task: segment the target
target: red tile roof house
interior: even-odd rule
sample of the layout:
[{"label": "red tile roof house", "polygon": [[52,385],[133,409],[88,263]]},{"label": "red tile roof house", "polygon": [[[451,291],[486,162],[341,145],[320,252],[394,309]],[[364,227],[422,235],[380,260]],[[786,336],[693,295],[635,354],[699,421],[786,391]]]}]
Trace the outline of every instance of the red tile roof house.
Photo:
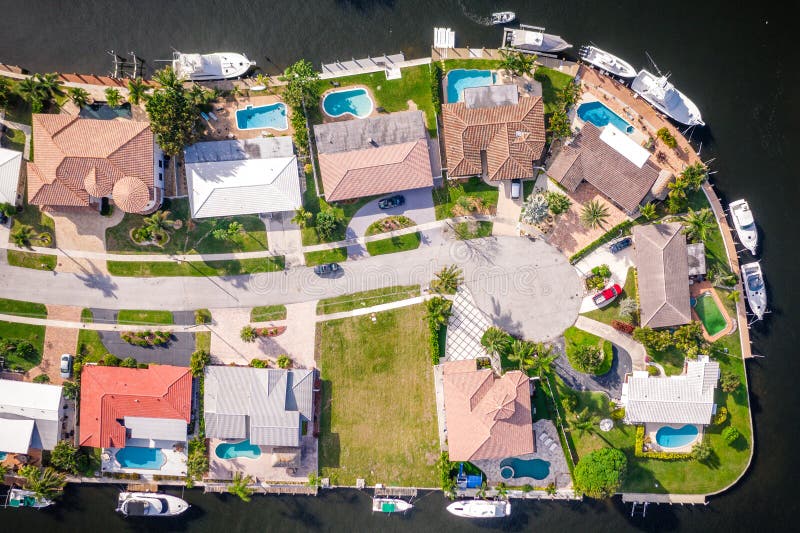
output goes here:
[{"label": "red tile roof house", "polygon": [[103,471],[136,472],[143,474],[186,475],[186,454],[187,426],[191,419],[192,405],[192,377],[188,368],[165,365],[154,365],[147,369],[139,369],[87,365],[82,368],[81,381],[80,423],[79,445],[102,449]]},{"label": "red tile roof house", "polygon": [[102,198],[113,199],[115,205],[126,212],[144,214],[152,212],[160,207],[164,194],[163,157],[148,123],[122,119],[110,120],[89,119],[66,115],[36,114],[32,117],[33,138],[35,149],[35,161],[27,164],[27,184],[28,202],[34,205],[56,207],[99,207]]}]

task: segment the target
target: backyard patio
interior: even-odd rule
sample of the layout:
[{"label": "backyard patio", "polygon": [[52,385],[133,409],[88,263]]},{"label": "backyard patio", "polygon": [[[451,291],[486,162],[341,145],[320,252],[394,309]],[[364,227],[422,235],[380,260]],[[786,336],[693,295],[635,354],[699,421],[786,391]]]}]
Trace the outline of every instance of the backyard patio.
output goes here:
[{"label": "backyard patio", "polygon": [[231,443],[237,441],[227,441],[213,438],[209,440],[209,468],[208,479],[217,480],[231,480],[236,472],[241,472],[243,476],[251,476],[255,483],[270,483],[277,482],[306,483],[310,474],[317,472],[318,464],[318,440],[310,435],[302,437],[299,457],[296,449],[290,448],[279,449],[266,446],[259,446],[258,456],[254,457],[243,456],[226,459],[220,457],[217,453],[217,447],[221,444]]}]

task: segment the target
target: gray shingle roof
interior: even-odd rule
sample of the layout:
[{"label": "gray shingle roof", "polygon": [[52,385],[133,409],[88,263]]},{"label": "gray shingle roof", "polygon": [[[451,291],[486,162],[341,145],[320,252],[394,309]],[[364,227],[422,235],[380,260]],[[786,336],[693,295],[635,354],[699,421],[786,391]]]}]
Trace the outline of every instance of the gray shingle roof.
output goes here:
[{"label": "gray shingle roof", "polygon": [[360,120],[350,120],[318,125],[314,126],[314,134],[318,153],[322,154],[346,152],[382,146],[408,143],[427,138],[424,114],[420,111],[406,111],[377,116]]}]

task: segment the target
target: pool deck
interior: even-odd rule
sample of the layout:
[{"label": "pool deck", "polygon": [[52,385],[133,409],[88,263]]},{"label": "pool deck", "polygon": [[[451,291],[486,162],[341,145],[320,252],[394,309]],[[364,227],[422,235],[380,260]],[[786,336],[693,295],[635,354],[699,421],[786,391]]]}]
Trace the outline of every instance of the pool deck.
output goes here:
[{"label": "pool deck", "polygon": [[136,473],[148,479],[155,475],[168,476],[183,476],[187,475],[187,462],[188,458],[185,451],[179,451],[169,448],[160,449],[167,459],[160,469],[148,469],[126,468],[122,467],[116,460],[115,455],[119,448],[105,448],[102,454],[101,472],[106,473]]},{"label": "pool deck", "polygon": [[641,125],[634,122],[634,118],[630,113],[622,114],[618,111],[613,109],[607,101],[603,101],[599,98],[590,92],[584,92],[576,103],[568,113],[573,130],[583,128],[585,121],[578,116],[578,108],[583,104],[595,102],[599,102],[604,105],[632,127],[635,130],[627,136],[640,145],[645,144],[649,137],[643,130]]},{"label": "pool deck", "polygon": [[318,440],[311,436],[304,436],[301,441],[302,449],[302,460],[294,473],[290,473],[286,467],[273,466],[273,456],[269,447],[260,446],[262,454],[257,458],[253,459],[245,457],[230,459],[220,459],[215,452],[218,445],[227,442],[231,443],[239,441],[229,441],[213,438],[209,440],[209,470],[207,478],[213,480],[231,480],[236,472],[251,476],[255,483],[289,482],[296,483],[307,483],[309,474],[316,472],[318,467]]},{"label": "pool deck", "polygon": [[[719,310],[726,322],[726,327],[714,335],[710,335],[703,325],[703,337],[709,342],[713,342],[735,331],[736,327],[736,322],[732,320],[727,310],[713,286],[708,281],[704,281],[690,285],[690,296],[695,299],[707,292],[711,294]],[[692,306],[692,315],[695,320],[702,322],[701,318]]]},{"label": "pool deck", "polygon": [[684,446],[667,448],[659,445],[656,440],[656,435],[659,429],[663,427],[671,427],[677,430],[687,424],[673,424],[645,423],[645,438],[647,451],[678,453],[691,453],[693,445],[702,440],[704,434],[703,427],[699,425],[694,425],[698,430],[697,436],[690,442]]},{"label": "pool deck", "polygon": [[278,130],[271,128],[264,128],[241,130],[237,127],[236,118],[236,110],[245,108],[249,106],[257,107],[283,102],[279,96],[262,91],[255,95],[224,98],[218,99],[212,103],[212,109],[218,120],[200,120],[205,128],[199,140],[204,141],[212,141],[232,139],[248,139],[257,138],[267,135],[281,136],[294,134],[291,124],[291,109],[287,104],[287,120],[288,130]]}]

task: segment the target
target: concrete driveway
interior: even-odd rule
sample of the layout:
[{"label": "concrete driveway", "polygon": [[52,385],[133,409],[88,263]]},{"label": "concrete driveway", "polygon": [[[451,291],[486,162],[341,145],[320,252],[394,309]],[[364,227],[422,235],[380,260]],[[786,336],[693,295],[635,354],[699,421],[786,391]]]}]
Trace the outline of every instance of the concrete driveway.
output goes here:
[{"label": "concrete driveway", "polygon": [[[603,245],[574,265],[580,276],[584,276],[591,272],[592,268],[604,264],[608,265],[611,271],[611,278],[607,285],[616,283],[623,287],[625,283],[627,275],[629,269],[635,267],[633,260],[633,246],[629,247],[615,254],[610,252],[608,245]],[[580,313],[584,313],[594,310],[598,308],[592,300],[592,296],[598,291],[593,291],[584,298],[580,308]]]}]

